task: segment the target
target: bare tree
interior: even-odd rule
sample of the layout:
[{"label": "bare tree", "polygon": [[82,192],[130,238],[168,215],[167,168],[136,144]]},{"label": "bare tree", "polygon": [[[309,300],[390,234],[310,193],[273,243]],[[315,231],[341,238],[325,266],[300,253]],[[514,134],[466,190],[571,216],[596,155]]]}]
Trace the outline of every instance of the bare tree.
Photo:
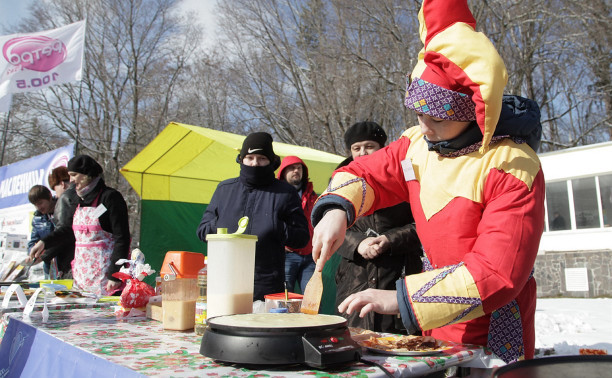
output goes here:
[{"label": "bare tree", "polygon": [[[355,121],[373,120],[382,124],[393,139],[417,120],[403,105],[406,75],[412,70],[420,47],[417,16],[421,1],[383,0],[227,0],[219,2],[218,16],[222,43],[195,58],[193,53],[199,32],[172,11],[177,0],[57,0],[38,7],[26,28],[54,27],[88,17],[86,67],[82,87],[70,85],[55,87],[40,94],[16,96],[11,141],[26,155],[36,150],[30,146],[53,147],[67,140],[77,140],[82,148],[103,161],[115,184],[119,184],[117,171],[171,120],[245,134],[253,130],[266,130],[275,134],[278,140],[344,154],[342,134]],[[543,151],[610,140],[610,119],[611,95],[609,6],[607,1],[545,0],[469,0],[470,6],[477,20],[477,29],[489,36],[505,60],[510,76],[506,92],[532,98],[540,104],[544,129]]]},{"label": "bare tree", "polygon": [[[611,10],[609,1],[604,0],[584,1],[568,1],[568,14],[575,22],[580,32],[574,34],[573,45],[581,64],[588,68],[589,79],[586,83],[588,92],[589,104],[584,109],[584,117],[578,117],[586,122],[586,135],[590,134],[589,130],[602,130],[607,134],[608,140],[612,140],[612,74],[611,70],[612,62],[612,27],[610,23]],[[591,139],[582,140],[580,144],[587,144],[596,141]]]},{"label": "bare tree", "polygon": [[[200,31],[192,22],[181,18],[176,9],[177,0],[59,0],[39,4],[22,27],[25,32],[53,28],[87,18],[85,65],[82,83],[56,86],[43,91],[23,96],[18,112],[14,112],[16,124],[26,127],[22,139],[40,152],[52,147],[49,141],[54,139],[76,141],[79,153],[90,154],[103,165],[107,183],[123,192],[132,211],[138,212],[138,199],[119,174],[119,169],[154,138],[169,121],[175,119],[176,109],[173,103],[173,93],[186,77],[182,76],[198,44]],[[137,222],[139,217],[132,217],[130,221]],[[136,232],[139,227],[131,227]]]},{"label": "bare tree", "polygon": [[[416,123],[416,119],[402,108],[405,75],[411,71],[417,51],[421,48],[417,30],[418,1],[280,0],[226,0],[220,6],[223,29],[228,38],[223,54],[229,57],[228,81],[233,85],[233,123],[247,131],[256,128],[269,130],[285,141],[339,153],[343,153],[342,134],[354,121],[368,119],[378,121],[395,137],[407,127]],[[610,120],[609,114],[610,98],[609,10],[604,0],[586,3],[575,0],[469,1],[477,22],[477,29],[491,38],[505,60],[510,76],[506,92],[534,99],[540,104],[544,129],[543,151],[609,140]]]},{"label": "bare tree", "polygon": [[507,91],[534,99],[539,103],[542,113],[543,134],[542,152],[598,142],[609,139],[610,120],[608,103],[610,99],[610,43],[609,11],[604,1],[586,2],[571,0],[523,0],[511,2],[500,0],[483,2],[470,2],[480,25],[492,39],[505,60],[510,75]]},{"label": "bare tree", "polygon": [[412,62],[408,57],[418,46],[412,43],[416,30],[416,21],[407,17],[415,10],[399,7],[402,2],[389,0],[353,2],[336,0],[284,1],[263,0],[259,1],[230,0],[221,5],[221,23],[229,40],[224,53],[230,57],[230,79],[234,88],[234,102],[237,106],[236,123],[244,123],[246,129],[265,128],[279,136],[279,140],[343,154],[342,134],[354,122],[368,119],[378,121],[397,137],[405,127],[406,121],[401,99],[405,86],[405,75]]},{"label": "bare tree", "polygon": [[201,57],[193,62],[183,73],[182,84],[176,88],[171,106],[175,108],[176,116],[175,120],[183,123],[202,126],[228,132],[242,133],[242,130],[232,123],[230,118],[231,98],[231,89],[227,77],[227,65],[223,57],[204,53]]}]

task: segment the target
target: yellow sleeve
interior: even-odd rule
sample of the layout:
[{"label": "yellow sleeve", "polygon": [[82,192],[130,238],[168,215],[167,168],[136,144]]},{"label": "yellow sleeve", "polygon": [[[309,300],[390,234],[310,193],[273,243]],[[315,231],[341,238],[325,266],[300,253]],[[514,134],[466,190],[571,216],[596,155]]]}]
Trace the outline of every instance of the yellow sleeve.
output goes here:
[{"label": "yellow sleeve", "polygon": [[473,278],[464,264],[455,265],[433,270],[405,277],[405,284],[414,314],[422,330],[428,330],[459,322],[470,320],[484,315],[481,298]]}]

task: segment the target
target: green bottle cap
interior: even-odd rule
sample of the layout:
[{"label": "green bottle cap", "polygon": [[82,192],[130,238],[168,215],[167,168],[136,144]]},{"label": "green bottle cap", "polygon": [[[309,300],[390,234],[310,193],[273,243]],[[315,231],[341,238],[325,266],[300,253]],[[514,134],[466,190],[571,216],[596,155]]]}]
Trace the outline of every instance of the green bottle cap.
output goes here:
[{"label": "green bottle cap", "polygon": [[244,239],[252,239],[257,240],[257,236],[255,235],[244,234],[249,221],[249,217],[243,216],[245,217],[240,218],[238,222],[238,228],[236,232],[232,234],[227,234],[227,228],[218,228],[216,234],[209,234],[206,236],[206,240],[214,240],[233,239],[237,238]]}]

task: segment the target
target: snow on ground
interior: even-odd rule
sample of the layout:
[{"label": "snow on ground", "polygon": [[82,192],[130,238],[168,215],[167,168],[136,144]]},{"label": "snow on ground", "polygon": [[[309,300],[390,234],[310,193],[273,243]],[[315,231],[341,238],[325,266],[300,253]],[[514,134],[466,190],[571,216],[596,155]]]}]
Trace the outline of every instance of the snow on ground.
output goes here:
[{"label": "snow on ground", "polygon": [[580,348],[605,349],[608,354],[612,354],[612,298],[538,298],[535,319],[536,342],[535,346],[537,357],[552,353],[556,355],[578,355]]}]

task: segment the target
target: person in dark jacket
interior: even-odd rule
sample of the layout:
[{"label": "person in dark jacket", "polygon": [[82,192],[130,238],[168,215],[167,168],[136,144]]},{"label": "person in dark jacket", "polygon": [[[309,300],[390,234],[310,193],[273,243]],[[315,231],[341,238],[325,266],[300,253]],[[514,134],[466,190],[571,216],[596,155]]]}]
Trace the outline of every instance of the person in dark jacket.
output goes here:
[{"label": "person in dark jacket", "polygon": [[120,192],[112,188],[106,186],[102,177],[103,169],[94,159],[87,155],[80,155],[71,159],[68,163],[68,169],[70,180],[74,185],[78,199],[72,216],[71,229],[67,227],[61,227],[41,241],[42,245],[37,251],[32,251],[38,259],[45,249],[56,245],[73,233],[75,240],[75,255],[72,265],[72,272],[75,286],[84,290],[92,292],[98,295],[109,295],[121,289],[121,282],[111,275],[118,272],[121,266],[115,264],[116,260],[129,258],[130,239],[129,222],[126,202]]},{"label": "person in dark jacket", "polygon": [[[337,290],[336,295],[336,306],[340,305],[349,295],[369,288],[391,290],[395,288],[395,282],[402,276],[420,272],[422,267],[421,258],[421,245],[417,236],[409,203],[403,202],[394,206],[378,210],[371,215],[359,219],[347,231],[345,240],[338,250],[341,258],[336,275]],[[348,164],[354,160],[377,151],[385,145],[388,136],[376,122],[360,122],[351,126],[345,133],[345,142],[352,155],[341,163],[338,168]],[[396,315],[386,315],[370,312],[363,318],[359,318],[359,313],[339,314],[347,317],[349,326],[362,328],[381,332],[406,333]]]},{"label": "person in dark jacket", "polygon": [[[36,243],[55,229],[54,218],[54,213],[57,201],[57,199],[53,197],[49,189],[42,185],[35,185],[29,190],[28,197],[29,201],[35,206],[36,210],[34,213],[31,224],[32,228],[30,239],[28,242],[28,249],[30,252],[32,248]],[[52,261],[52,259],[43,259],[43,269],[45,279],[49,279]]]},{"label": "person in dark jacket", "polygon": [[[66,166],[58,166],[51,171],[48,176],[48,180],[49,186],[55,193],[57,199],[61,198],[62,194],[71,186],[70,181],[70,177]],[[59,207],[59,204],[55,205]]]},{"label": "person in dark jacket", "polygon": [[280,158],[274,154],[271,135],[264,132],[258,132],[248,135],[244,140],[241,151],[237,158],[240,168],[240,176],[219,183],[197,229],[198,238],[205,242],[208,234],[217,232],[217,228],[227,228],[228,233],[235,232],[238,227],[238,220],[245,215],[250,219],[245,234],[257,235],[254,281],[254,300],[263,300],[265,295],[284,291],[285,246],[292,248],[302,248],[308,243],[310,236],[307,222],[295,188],[286,182],[275,179],[274,170],[280,166]]},{"label": "person in dark jacket", "polygon": [[[289,183],[297,190],[301,200],[301,205],[308,222],[309,231],[309,235],[312,236],[313,228],[310,219],[312,209],[317,198],[317,196],[309,179],[308,168],[301,158],[295,156],[286,156],[282,161],[278,173],[278,179]],[[308,244],[305,247],[297,249],[286,247],[285,274],[285,279],[289,290],[293,290],[297,283],[302,293],[303,293],[307,284],[314,272],[315,267],[315,263],[312,257],[312,244],[309,236]]]},{"label": "person in dark jacket", "polygon": [[[74,185],[70,185],[70,177],[66,166],[60,166],[53,169],[48,177],[49,187],[55,191],[57,199],[54,211],[54,216],[53,220],[56,229],[63,227],[68,227],[71,231],[72,218],[78,199]],[[40,258],[44,261],[48,261],[54,258],[57,264],[57,278],[72,278],[71,269],[71,264],[74,257],[74,246],[75,244],[74,235],[71,233],[63,237],[60,244],[55,247],[46,249]]]}]

